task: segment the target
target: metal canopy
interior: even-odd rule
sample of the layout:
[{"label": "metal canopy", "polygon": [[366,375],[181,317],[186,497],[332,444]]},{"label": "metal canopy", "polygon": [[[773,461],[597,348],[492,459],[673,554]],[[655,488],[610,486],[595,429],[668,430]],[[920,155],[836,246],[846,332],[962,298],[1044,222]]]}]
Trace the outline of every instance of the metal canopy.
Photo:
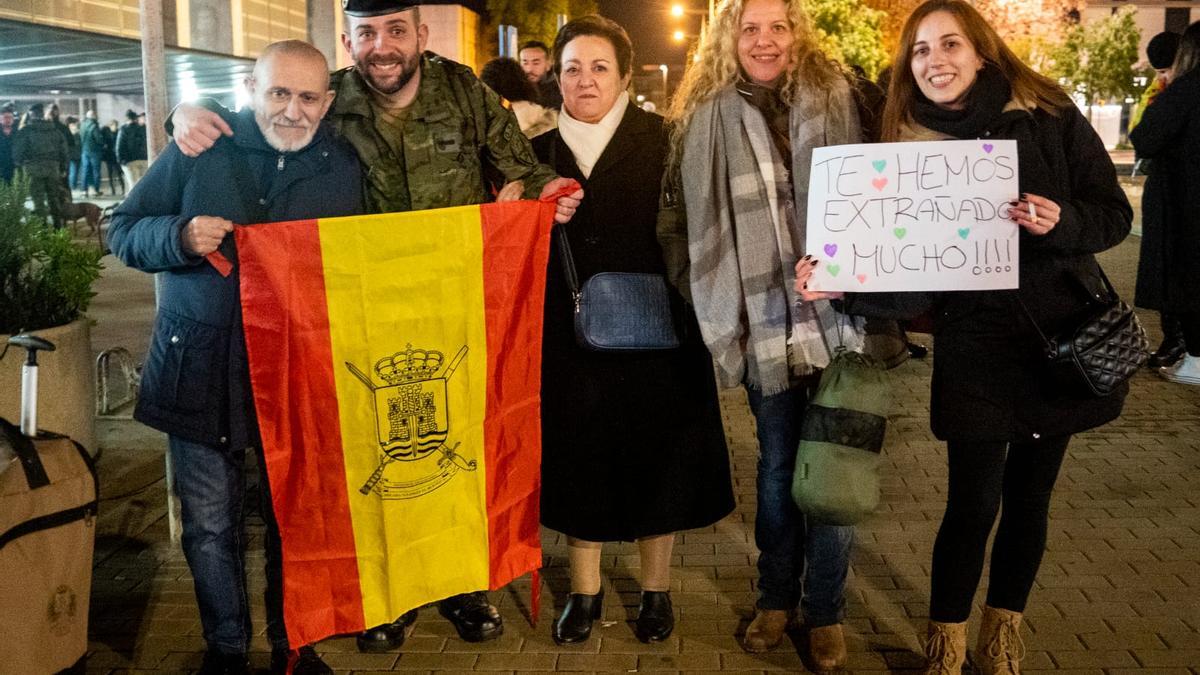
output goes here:
[{"label": "metal canopy", "polygon": [[[101,93],[140,96],[144,93],[140,44],[137,40],[4,19],[0,19],[0,91],[7,94],[86,95]],[[254,60],[197,50],[167,47],[165,52],[169,101],[180,101],[197,93],[225,99],[253,69]]]}]

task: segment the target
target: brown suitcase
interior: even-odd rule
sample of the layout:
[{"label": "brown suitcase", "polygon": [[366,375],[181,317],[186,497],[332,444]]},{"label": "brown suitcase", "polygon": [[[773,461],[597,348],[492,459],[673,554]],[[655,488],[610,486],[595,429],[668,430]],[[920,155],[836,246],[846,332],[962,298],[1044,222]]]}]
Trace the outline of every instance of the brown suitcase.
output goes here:
[{"label": "brown suitcase", "polygon": [[10,461],[0,461],[0,637],[0,674],[27,675],[49,674],[71,667],[83,657],[87,648],[87,630],[98,497],[97,479],[92,458],[79,444],[66,437],[42,432],[35,438],[26,437],[12,424],[0,417],[0,443]]}]

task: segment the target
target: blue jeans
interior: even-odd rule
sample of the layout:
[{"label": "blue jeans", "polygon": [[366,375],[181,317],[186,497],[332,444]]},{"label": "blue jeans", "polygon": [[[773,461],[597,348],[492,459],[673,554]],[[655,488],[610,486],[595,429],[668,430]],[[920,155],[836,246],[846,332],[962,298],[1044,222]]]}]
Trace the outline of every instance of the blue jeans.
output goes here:
[{"label": "blue jeans", "polygon": [[803,414],[813,390],[804,384],[772,396],[763,397],[760,390],[747,386],[749,404],[755,416],[760,452],[757,468],[757,510],[755,522],[755,543],[760,552],[759,559],[758,605],[760,609],[793,610],[799,602],[804,623],[811,628],[841,623],[844,617],[846,584],[854,527],[826,525],[809,521],[792,500],[791,488]]},{"label": "blue jeans", "polygon": [[[168,442],[172,463],[175,490],[182,505],[182,547],[193,576],[204,637],[210,649],[232,654],[245,653],[249,646],[251,631],[244,563],[246,539],[243,523],[243,511],[245,495],[244,451],[235,452],[170,436]],[[265,550],[267,638],[273,649],[286,649],[288,645],[283,621],[281,548],[277,524],[271,509],[265,469],[261,469],[259,504],[266,524]],[[257,450],[259,468],[263,467],[261,450]]]},{"label": "blue jeans", "polygon": [[90,188],[99,193],[101,184],[101,167],[103,163],[103,155],[82,153],[81,176],[78,181],[82,183],[85,190]]},{"label": "blue jeans", "polygon": [[80,171],[80,160],[70,160],[68,170],[68,185],[73,190],[83,190],[82,179],[82,174]]}]

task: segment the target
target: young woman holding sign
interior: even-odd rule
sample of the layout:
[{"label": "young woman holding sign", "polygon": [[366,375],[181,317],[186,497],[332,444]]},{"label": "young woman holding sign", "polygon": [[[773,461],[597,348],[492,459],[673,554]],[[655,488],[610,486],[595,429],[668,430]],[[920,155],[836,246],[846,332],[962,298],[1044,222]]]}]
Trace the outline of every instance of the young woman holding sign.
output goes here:
[{"label": "young woman holding sign", "polygon": [[[982,571],[987,540],[999,510],[1002,514],[993,547],[988,593],[975,659],[980,673],[1018,673],[1022,651],[1018,627],[1046,545],[1048,503],[1071,435],[1103,424],[1120,415],[1127,386],[1103,398],[1084,398],[1046,383],[1044,345],[1021,303],[1046,334],[1055,334],[1080,320],[1092,296],[1104,292],[1094,254],[1118,244],[1130,230],[1132,213],[1101,140],[1059,86],[1022,63],[973,7],[963,0],[930,0],[916,9],[903,28],[883,119],[883,141],[1006,139],[1017,140],[1021,199],[1010,207],[1011,218],[1020,229],[1020,290],[947,292],[930,295],[936,338],[931,403],[931,425],[937,438],[948,441],[949,475],[948,503],[933,551],[927,673],[958,673],[965,658],[967,623]],[[830,294],[803,291],[813,265],[803,260],[797,267],[797,288],[806,299],[828,298]],[[859,295],[846,298],[857,312],[886,299]],[[896,304],[913,305],[913,294],[903,294]]]}]

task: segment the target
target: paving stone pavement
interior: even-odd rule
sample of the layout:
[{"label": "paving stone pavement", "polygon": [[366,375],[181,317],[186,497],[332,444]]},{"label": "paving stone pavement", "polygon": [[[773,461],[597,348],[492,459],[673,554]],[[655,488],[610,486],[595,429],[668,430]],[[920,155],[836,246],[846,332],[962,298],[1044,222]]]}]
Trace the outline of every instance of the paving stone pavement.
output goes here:
[{"label": "paving stone pavement", "polygon": [[[1136,376],[1122,419],[1074,439],[1052,505],[1048,549],[1027,614],[1025,672],[1200,674],[1200,388],[1166,383],[1147,371]],[[742,395],[733,390],[722,397],[738,504],[736,512],[712,527],[679,534],[674,556],[673,596],[679,624],[667,642],[649,647],[636,641],[630,625],[637,606],[636,549],[632,544],[607,545],[602,565],[609,602],[590,642],[559,648],[549,638],[550,623],[567,596],[563,538],[546,530],[542,621],[534,628],[523,618],[530,585],[526,579],[492,595],[506,616],[506,634],[494,643],[464,644],[432,608],[423,610],[412,635],[398,654],[358,654],[351,638],[328,639],[317,647],[337,673],[410,672],[614,672],[755,673],[804,670],[801,633],[773,654],[748,655],[735,640],[752,612],[756,571],[752,533],[756,447],[752,421]],[[100,463],[105,501],[101,512],[92,603],[88,673],[180,673],[197,668],[204,648],[186,562],[168,538],[162,470],[162,438],[129,422],[105,421],[106,447]],[[883,508],[858,530],[848,594],[849,673],[909,671],[920,664],[917,634],[926,624],[931,546],[943,508],[946,475],[944,448],[927,430],[929,362],[912,360],[897,370],[897,403],[887,433]],[[253,518],[250,569],[255,628],[254,664],[266,668],[267,646],[263,637],[261,523]],[[1137,239],[1132,239],[1101,258],[1118,288],[1130,294],[1137,257]],[[100,312],[98,330],[133,333],[124,300]],[[140,283],[114,265],[105,280],[110,286]],[[1159,337],[1156,316],[1142,316],[1155,339]]]}]

